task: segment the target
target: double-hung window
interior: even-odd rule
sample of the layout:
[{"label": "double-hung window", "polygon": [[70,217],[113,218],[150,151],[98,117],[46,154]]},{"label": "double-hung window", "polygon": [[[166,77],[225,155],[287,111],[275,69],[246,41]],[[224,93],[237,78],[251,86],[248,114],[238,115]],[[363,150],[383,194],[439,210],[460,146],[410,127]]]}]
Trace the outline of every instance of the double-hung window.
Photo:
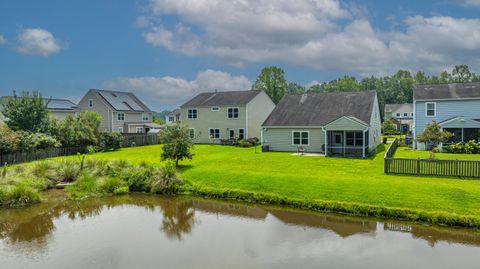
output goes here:
[{"label": "double-hung window", "polygon": [[209,134],[210,138],[220,138],[220,129],[216,128],[210,128],[209,130]]},{"label": "double-hung window", "polygon": [[194,139],[195,135],[195,129],[191,128],[189,130],[189,137],[192,139]]},{"label": "double-hung window", "polygon": [[125,114],[123,113],[117,113],[117,120],[120,121],[124,121],[125,119]]},{"label": "double-hung window", "polygon": [[148,113],[142,113],[142,120],[144,121],[148,121],[149,120],[149,116]]},{"label": "double-hung window", "polygon": [[401,115],[400,113],[396,113],[396,117],[398,118],[402,116]]},{"label": "double-hung window", "polygon": [[426,116],[429,117],[435,117],[436,115],[436,103],[432,102],[427,102],[426,105]]},{"label": "double-hung window", "polygon": [[352,147],[359,147],[363,146],[363,133],[361,132],[346,132],[346,145]]},{"label": "double-hung window", "polygon": [[143,133],[143,127],[136,127],[136,133]]},{"label": "double-hung window", "polygon": [[196,109],[188,109],[188,119],[197,119],[198,117],[198,110]]},{"label": "double-hung window", "polygon": [[309,145],[309,132],[307,131],[293,131],[292,134],[292,141],[293,145]]},{"label": "double-hung window", "polygon": [[244,140],[245,138],[245,129],[241,128],[239,128],[238,131],[238,139],[240,140]]},{"label": "double-hung window", "polygon": [[408,117],[408,113],[403,113],[403,117]]},{"label": "double-hung window", "polygon": [[174,122],[175,121],[175,117],[173,116],[169,116],[169,122]]},{"label": "double-hung window", "polygon": [[239,108],[228,108],[227,118],[230,119],[238,119],[239,117]]}]

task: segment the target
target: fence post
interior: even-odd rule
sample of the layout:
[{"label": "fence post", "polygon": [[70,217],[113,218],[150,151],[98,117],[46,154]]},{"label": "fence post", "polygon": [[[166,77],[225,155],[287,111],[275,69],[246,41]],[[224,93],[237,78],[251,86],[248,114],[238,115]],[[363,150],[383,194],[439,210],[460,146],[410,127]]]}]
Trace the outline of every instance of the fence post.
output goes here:
[{"label": "fence post", "polygon": [[421,160],[419,159],[417,159],[417,170],[416,168],[417,172],[417,175],[420,175],[420,170]]}]

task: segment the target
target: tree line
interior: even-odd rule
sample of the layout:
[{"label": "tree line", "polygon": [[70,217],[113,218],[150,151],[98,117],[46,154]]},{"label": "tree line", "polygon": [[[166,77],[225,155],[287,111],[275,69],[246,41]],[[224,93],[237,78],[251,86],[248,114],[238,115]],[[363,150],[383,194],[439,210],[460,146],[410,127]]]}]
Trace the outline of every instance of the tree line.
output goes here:
[{"label": "tree line", "polygon": [[394,74],[390,76],[374,76],[366,77],[360,80],[352,76],[345,76],[331,81],[313,85],[307,88],[294,82],[288,82],[285,78],[284,70],[278,67],[273,66],[263,68],[252,87],[253,90],[264,90],[276,105],[285,94],[296,94],[326,92],[356,91],[373,90],[377,92],[382,115],[383,117],[383,108],[385,104],[394,103],[409,103],[413,102],[413,89],[415,84],[433,84],[452,83],[475,82],[480,82],[480,75],[473,73],[467,65],[457,65],[450,71],[443,71],[437,76],[434,75],[430,76],[423,71],[419,71],[413,74],[409,71],[403,70],[399,70]]}]

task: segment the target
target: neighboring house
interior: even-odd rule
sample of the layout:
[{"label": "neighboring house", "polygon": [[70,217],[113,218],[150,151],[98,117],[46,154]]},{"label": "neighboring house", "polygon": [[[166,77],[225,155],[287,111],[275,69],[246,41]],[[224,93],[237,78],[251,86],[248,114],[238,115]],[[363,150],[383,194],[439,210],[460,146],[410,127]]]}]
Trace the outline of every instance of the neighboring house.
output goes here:
[{"label": "neighboring house", "polygon": [[[69,100],[63,99],[43,98],[44,103],[46,103],[51,117],[61,121],[65,119],[68,115],[75,116],[81,111],[78,105]],[[13,97],[10,96],[2,96],[0,102],[2,105],[8,99]],[[0,120],[5,122],[4,116],[0,114]],[[0,110],[4,107],[0,106]],[[16,98],[22,98],[21,96]]]},{"label": "neighboring house", "polygon": [[362,91],[360,92],[347,92],[313,93],[294,95],[285,95],[263,124],[262,144],[269,147],[269,151],[278,151],[295,152],[302,148],[307,152],[323,153],[327,156],[342,156],[365,157],[381,143],[381,119],[376,91]]},{"label": "neighboring house", "polygon": [[171,125],[175,124],[180,123],[181,117],[181,111],[180,109],[176,109],[166,114],[165,119],[166,125]]},{"label": "neighboring house", "polygon": [[413,123],[413,115],[414,117],[413,108],[413,104],[386,104],[384,110],[385,120],[390,119],[395,125],[397,130],[404,134],[411,132]]},{"label": "neighboring house", "polygon": [[225,92],[208,92],[199,94],[181,106],[181,122],[182,126],[188,126],[191,135],[195,143],[219,143],[221,139],[234,139],[232,138],[244,139],[256,137],[260,139],[261,133],[261,124],[268,116],[275,106],[274,104],[264,91],[229,91]]},{"label": "neighboring house", "polygon": [[152,122],[152,111],[132,93],[128,92],[114,91],[106,90],[90,89],[81,100],[79,104],[82,110],[88,110],[97,112],[102,116],[102,120],[99,130],[106,132],[135,133],[147,133],[152,129],[159,129],[161,126]]},{"label": "neighboring house", "polygon": [[[414,92],[414,121],[413,132],[415,138],[424,130],[426,126],[434,121],[440,124],[443,130],[453,133],[454,137],[444,145],[461,142],[467,142],[471,140],[479,140],[480,136],[480,82],[474,83],[438,84],[426,84],[416,85]],[[416,149],[426,149],[430,147],[422,143],[416,143]]]}]

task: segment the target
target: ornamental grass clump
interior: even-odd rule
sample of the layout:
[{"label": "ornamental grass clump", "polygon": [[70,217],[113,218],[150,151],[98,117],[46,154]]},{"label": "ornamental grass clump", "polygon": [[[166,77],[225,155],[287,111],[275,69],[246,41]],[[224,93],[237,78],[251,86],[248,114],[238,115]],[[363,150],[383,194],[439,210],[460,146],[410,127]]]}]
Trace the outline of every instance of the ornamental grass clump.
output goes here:
[{"label": "ornamental grass clump", "polygon": [[163,167],[159,170],[154,182],[152,184],[151,191],[152,193],[161,194],[173,195],[179,192],[179,187],[183,182],[179,175],[174,163],[169,162]]}]

